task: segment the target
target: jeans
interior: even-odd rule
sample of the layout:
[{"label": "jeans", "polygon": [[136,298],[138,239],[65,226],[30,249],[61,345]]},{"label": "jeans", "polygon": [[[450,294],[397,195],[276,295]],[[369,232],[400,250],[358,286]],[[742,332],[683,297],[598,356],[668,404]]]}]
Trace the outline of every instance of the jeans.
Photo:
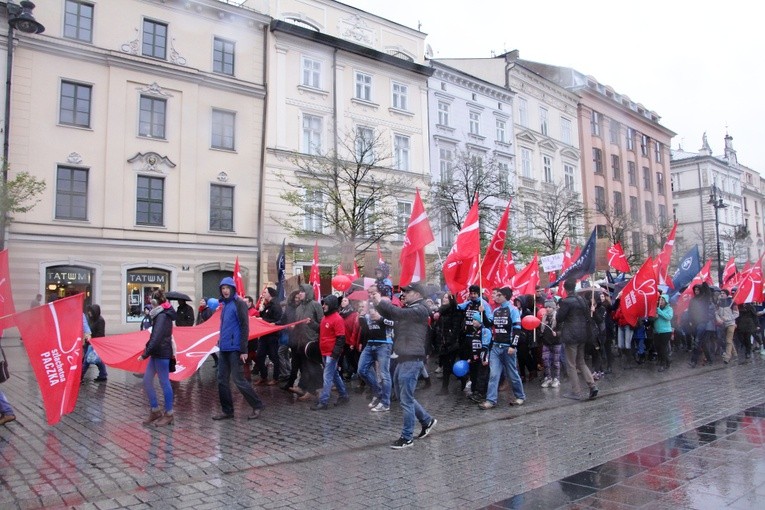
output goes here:
[{"label": "jeans", "polygon": [[158,377],[164,398],[165,413],[171,414],[173,410],[173,400],[174,396],[172,387],[169,378],[169,359],[162,359],[149,357],[145,373],[143,379],[143,386],[152,410],[159,409],[157,395],[153,384],[155,375]]},{"label": "jeans", "polygon": [[407,440],[412,440],[415,422],[415,418],[423,425],[429,424],[432,418],[419,403],[414,397],[414,394],[419,375],[423,366],[423,361],[406,361],[397,363],[394,375],[395,385],[396,391],[403,414],[403,425],[401,436]]},{"label": "jeans", "polygon": [[280,370],[280,375],[279,379],[286,379],[290,376],[285,376],[285,374],[289,374],[291,372],[290,349],[288,345],[282,345],[280,344],[278,348],[278,354]]},{"label": "jeans", "polygon": [[[390,405],[391,388],[390,357],[392,350],[392,344],[386,343],[368,343],[361,353],[358,365],[358,373],[369,386],[374,396],[380,399],[384,406],[389,407]],[[378,364],[378,370],[382,383],[378,384],[377,377],[377,373],[372,369],[376,361]]]},{"label": "jeans", "polygon": [[266,363],[266,356],[268,356],[273,364],[273,379],[278,380],[281,373],[280,360],[278,355],[279,341],[278,336],[270,335],[259,338],[257,346],[256,363],[261,379],[266,380],[268,375],[268,371]]},{"label": "jeans", "polygon": [[254,409],[260,409],[264,408],[262,401],[258,397],[250,383],[245,380],[239,351],[221,351],[219,354],[219,361],[217,373],[217,378],[220,402],[223,413],[228,414],[234,414],[233,401],[230,386],[230,379],[233,375],[234,382],[240,392],[250,406]]},{"label": "jeans", "polygon": [[13,410],[7,398],[1,390],[0,392],[0,415],[14,415]]},{"label": "jeans", "polygon": [[333,358],[330,356],[325,356],[324,359],[323,385],[319,401],[320,404],[326,404],[328,403],[333,383],[337,388],[340,397],[347,397],[348,395],[344,382],[338,370],[338,360]]},{"label": "jeans", "polygon": [[709,362],[712,363],[712,355],[709,349],[709,341],[711,337],[714,337],[715,331],[707,331],[703,326],[698,328],[697,328],[695,336],[693,338],[692,351],[690,359],[690,362],[694,364],[699,361],[699,357],[702,352]]},{"label": "jeans", "polygon": [[486,399],[495,404],[497,403],[499,381],[503,371],[510,382],[516,398],[525,400],[526,399],[521,378],[518,371],[517,364],[517,350],[512,354],[508,354],[508,348],[505,346],[493,345],[489,356],[490,372],[488,388]]},{"label": "jeans", "polygon": [[631,349],[631,344],[633,333],[632,327],[628,325],[618,326],[618,349]]}]

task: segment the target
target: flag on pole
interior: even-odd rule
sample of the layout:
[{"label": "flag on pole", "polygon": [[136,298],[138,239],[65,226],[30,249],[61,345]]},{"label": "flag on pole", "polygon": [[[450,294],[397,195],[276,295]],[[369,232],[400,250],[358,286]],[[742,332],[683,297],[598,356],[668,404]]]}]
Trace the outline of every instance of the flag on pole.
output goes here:
[{"label": "flag on pole", "polygon": [[510,207],[509,202],[506,209],[497,226],[496,230],[481,262],[481,272],[483,284],[486,288],[492,288],[501,286],[503,269],[504,271],[502,256],[504,250]]},{"label": "flag on pole", "polygon": [[309,279],[309,283],[313,286],[314,294],[314,298],[321,303],[320,273],[319,268],[318,252],[318,241],[316,241],[314,248],[312,265]]},{"label": "flag on pole", "polygon": [[242,278],[239,261],[237,256],[235,260],[235,264],[233,274],[233,278],[235,282],[236,288],[236,294],[240,296],[240,297],[244,297],[246,293]]},{"label": "flag on pole", "polygon": [[15,323],[24,341],[23,344],[40,388],[48,424],[53,425],[59,422],[62,416],[74,410],[79,392],[83,353],[83,314],[84,294],[80,294],[56,300],[50,303],[15,314]]},{"label": "flag on pole", "polygon": [[657,268],[657,273],[659,285],[665,285],[675,288],[672,280],[668,278],[668,274],[675,238],[678,223],[676,220],[661,251],[654,261]]},{"label": "flag on pole", "polygon": [[693,295],[693,287],[701,284],[705,282],[712,285],[711,270],[711,259],[708,259],[705,264],[690,283],[686,289],[682,292],[675,304],[675,308],[674,312],[679,318],[688,308]]},{"label": "flag on pole", "polygon": [[539,283],[539,277],[538,256],[536,252],[531,262],[513,278],[513,280],[510,286],[513,290],[515,294],[525,294],[536,295],[536,288]]},{"label": "flag on pole", "polygon": [[701,270],[700,257],[698,245],[694,245],[682,258],[677,269],[672,278],[674,287],[678,292],[684,289],[694,278]]},{"label": "flag on pole", "polygon": [[479,223],[478,200],[475,199],[462,227],[455,240],[455,243],[445,261],[443,268],[443,275],[447,286],[451,292],[457,296],[478,280],[478,263],[480,256],[480,236]]},{"label": "flag on pole", "polygon": [[728,283],[735,278],[737,271],[735,260],[735,256],[731,256],[725,267],[723,272],[722,283],[722,288],[727,288]]},{"label": "flag on pole", "polygon": [[416,191],[415,199],[400,257],[400,265],[401,271],[400,275],[399,286],[403,287],[412,282],[422,281],[426,279],[425,270],[426,266],[425,255],[425,246],[435,239],[418,189]]},{"label": "flag on pole", "polygon": [[[570,242],[569,238],[565,238],[565,242],[562,265],[560,271],[562,273],[566,271],[571,265],[573,261]],[[557,295],[562,298],[568,296],[563,286],[564,285],[559,285],[557,291]],[[553,275],[551,274],[549,279],[550,285],[557,280],[557,274]]]},{"label": "flag on pole", "polygon": [[747,271],[742,273],[738,281],[738,288],[733,298],[733,303],[739,305],[747,303],[756,302],[760,300],[763,293],[762,271],[761,266],[764,255],[763,253],[759,258],[756,264],[752,265]]},{"label": "flag on pole", "polygon": [[608,264],[612,267],[618,271],[625,273],[630,271],[629,264],[624,254],[621,244],[617,242],[609,248],[608,253]]},{"label": "flag on pole", "polygon": [[280,304],[286,297],[285,291],[286,277],[286,266],[285,245],[285,241],[284,239],[278,256],[276,261],[277,275],[277,299]]},{"label": "flag on pole", "polygon": [[587,275],[594,273],[595,269],[596,235],[596,229],[594,229],[580,254],[571,264],[567,269],[561,271],[556,280],[549,285],[549,287],[555,286],[571,277],[579,279]]},{"label": "flag on pole", "polygon": [[653,260],[649,257],[634,276],[623,289],[619,305],[619,309],[626,322],[631,326],[635,327],[639,318],[644,317],[652,317],[656,315],[656,307],[659,297],[659,293],[657,287],[657,278]]},{"label": "flag on pole", "polygon": [[14,321],[15,306],[14,304],[10,278],[8,254],[8,249],[0,251],[0,335],[4,329],[14,326]]},{"label": "flag on pole", "polygon": [[502,280],[502,285],[504,286],[510,284],[512,279],[517,273],[513,258],[513,254],[511,249],[508,249],[505,260],[504,264]]},{"label": "flag on pole", "polygon": [[354,259],[354,271],[352,275],[351,274],[351,279],[355,281],[357,279],[361,278],[361,276],[358,265]]},{"label": "flag on pole", "polygon": [[380,245],[381,244],[377,243],[377,247],[378,265],[383,264],[385,263],[381,250]]}]

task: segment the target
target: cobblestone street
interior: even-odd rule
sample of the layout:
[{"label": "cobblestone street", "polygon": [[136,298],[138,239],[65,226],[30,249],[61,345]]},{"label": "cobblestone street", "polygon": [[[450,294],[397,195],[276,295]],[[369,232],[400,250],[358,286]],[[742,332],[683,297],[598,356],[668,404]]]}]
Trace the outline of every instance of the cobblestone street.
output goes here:
[{"label": "cobblestone street", "polygon": [[504,392],[496,409],[481,412],[452,385],[452,395],[437,395],[439,384],[417,391],[418,399],[439,422],[430,436],[399,452],[388,448],[401,429],[401,413],[395,402],[389,413],[370,413],[367,396],[353,392],[350,406],[315,412],[277,387],[256,387],[267,406],[260,420],[248,421],[246,405],[235,390],[236,419],[214,422],[210,417],[220,409],[211,360],[193,378],[176,385],[176,422],[168,428],[148,428],[140,426],[148,410],[138,377],[112,369],[107,383],[93,383],[94,369],[82,387],[76,411],[51,428],[45,421],[39,392],[18,338],[3,340],[13,376],[3,387],[19,419],[0,428],[0,508],[335,508],[559,508],[722,508],[754,508],[765,499],[765,392],[765,359],[756,354],[751,363],[687,368],[684,353],[678,353],[670,371],[658,374],[652,363],[629,369],[619,369],[599,382],[600,397],[592,402],[575,402],[560,397],[567,387],[541,389],[537,380],[527,386],[527,403],[510,407]]}]

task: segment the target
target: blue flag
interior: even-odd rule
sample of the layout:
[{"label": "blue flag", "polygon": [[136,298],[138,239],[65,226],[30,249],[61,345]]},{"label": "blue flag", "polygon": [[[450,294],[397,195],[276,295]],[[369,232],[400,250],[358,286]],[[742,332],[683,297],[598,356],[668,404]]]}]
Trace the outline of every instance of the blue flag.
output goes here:
[{"label": "blue flag", "polygon": [[280,303],[286,299],[285,290],[285,284],[286,280],[285,273],[286,266],[285,247],[285,241],[284,239],[278,256],[276,261],[277,269],[277,301]]},{"label": "blue flag", "polygon": [[596,234],[596,229],[593,230],[587,242],[581,252],[579,257],[564,271],[560,274],[556,280],[547,286],[552,287],[557,285],[561,282],[571,277],[579,279],[587,275],[592,275],[595,271]]},{"label": "blue flag", "polygon": [[699,248],[698,250],[698,245],[694,245],[679,261],[679,266],[674,274],[672,280],[675,292],[679,292],[689,285],[692,280],[701,271]]}]

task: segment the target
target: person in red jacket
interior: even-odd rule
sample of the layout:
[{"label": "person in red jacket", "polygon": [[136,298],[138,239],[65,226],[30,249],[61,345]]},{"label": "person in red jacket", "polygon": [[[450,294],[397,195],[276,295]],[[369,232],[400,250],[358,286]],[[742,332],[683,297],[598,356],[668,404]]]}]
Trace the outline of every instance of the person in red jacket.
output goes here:
[{"label": "person in red jacket", "polygon": [[344,351],[339,362],[345,380],[350,380],[353,375],[357,373],[358,363],[361,348],[359,344],[360,338],[360,330],[359,315],[356,309],[346,296],[341,298],[339,312],[344,321],[346,334]]},{"label": "person in red jacket", "polygon": [[312,406],[310,410],[328,410],[328,403],[333,383],[337,388],[339,395],[335,405],[339,406],[349,402],[349,397],[343,380],[339,373],[337,364],[345,344],[345,324],[338,312],[339,306],[339,299],[332,294],[323,299],[322,303],[324,312],[324,316],[321,321],[319,335],[319,346],[324,366],[323,377],[323,386],[319,400],[316,404]]}]

